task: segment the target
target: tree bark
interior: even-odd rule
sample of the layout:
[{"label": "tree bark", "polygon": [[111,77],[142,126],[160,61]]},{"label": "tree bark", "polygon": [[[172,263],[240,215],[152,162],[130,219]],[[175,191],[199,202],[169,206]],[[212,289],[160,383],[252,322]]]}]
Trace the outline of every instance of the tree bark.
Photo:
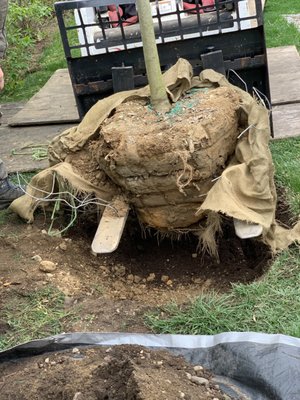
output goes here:
[{"label": "tree bark", "polygon": [[143,50],[146,68],[147,76],[150,88],[150,94],[152,107],[158,112],[168,112],[171,107],[165,88],[162,77],[157,47],[156,44],[152,17],[150,4],[150,0],[137,0],[137,6],[140,26],[143,45]]}]

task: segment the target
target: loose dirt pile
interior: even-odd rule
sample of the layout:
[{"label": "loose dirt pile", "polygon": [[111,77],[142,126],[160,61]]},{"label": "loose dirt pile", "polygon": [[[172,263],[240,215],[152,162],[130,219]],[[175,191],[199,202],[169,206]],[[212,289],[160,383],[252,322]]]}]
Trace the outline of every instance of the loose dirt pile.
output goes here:
[{"label": "loose dirt pile", "polygon": [[15,362],[8,362],[0,365],[1,385],[0,399],[29,400],[51,399],[62,400],[173,400],[179,399],[194,400],[230,400],[231,398],[223,393],[213,380],[213,376],[201,366],[192,366],[184,361],[183,357],[175,356],[164,350],[151,350],[140,346],[128,345],[123,345],[110,348],[101,347],[81,349],[75,348],[71,350],[57,353],[52,353]]}]

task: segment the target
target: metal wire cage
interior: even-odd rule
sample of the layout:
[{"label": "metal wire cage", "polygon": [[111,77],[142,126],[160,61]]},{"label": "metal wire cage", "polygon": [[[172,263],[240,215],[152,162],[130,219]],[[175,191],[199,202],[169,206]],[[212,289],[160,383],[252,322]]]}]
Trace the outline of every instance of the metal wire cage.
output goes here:
[{"label": "metal wire cage", "polygon": [[[199,74],[204,68],[212,68],[226,75],[231,82],[249,91],[257,90],[268,99],[270,98],[268,76],[266,50],[263,25],[261,0],[154,0],[151,6],[155,35],[162,71],[166,70],[180,58],[185,58],[191,63],[195,74]],[[144,61],[140,28],[135,0],[74,0],[55,3],[55,9],[63,45],[78,109],[81,118],[98,100],[118,91],[127,90],[147,84],[146,70]]]}]

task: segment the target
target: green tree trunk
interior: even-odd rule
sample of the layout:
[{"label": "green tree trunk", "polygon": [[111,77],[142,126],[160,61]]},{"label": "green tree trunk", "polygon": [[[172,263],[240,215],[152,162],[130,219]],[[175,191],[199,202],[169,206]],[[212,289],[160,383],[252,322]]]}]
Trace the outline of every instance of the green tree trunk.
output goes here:
[{"label": "green tree trunk", "polygon": [[143,50],[146,68],[147,76],[150,88],[151,103],[154,109],[158,112],[165,112],[169,111],[171,107],[164,85],[163,81],[155,38],[153,23],[151,12],[150,1],[148,0],[137,0],[137,5],[140,27],[143,45]]}]

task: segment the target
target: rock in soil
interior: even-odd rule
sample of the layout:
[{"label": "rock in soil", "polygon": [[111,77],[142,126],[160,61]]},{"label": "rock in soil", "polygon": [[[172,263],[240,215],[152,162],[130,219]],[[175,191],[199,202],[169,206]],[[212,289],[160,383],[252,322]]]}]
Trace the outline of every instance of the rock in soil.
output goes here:
[{"label": "rock in soil", "polygon": [[43,261],[41,261],[40,264],[39,268],[41,271],[46,273],[50,273],[55,271],[57,267],[55,263],[51,261],[45,260]]},{"label": "rock in soil", "polygon": [[204,383],[195,382],[187,377],[189,375],[195,378],[193,366],[189,364],[180,356],[176,356],[164,350],[151,350],[140,346],[130,345],[123,345],[111,347],[107,357],[107,347],[87,348],[80,348],[80,357],[72,350],[34,357],[0,364],[0,373],[2,380],[0,399],[29,400],[52,399],[63,400],[126,400],[130,399],[141,400],[169,400],[184,399],[197,400],[230,399],[215,384],[209,371],[203,370],[201,378]]}]

